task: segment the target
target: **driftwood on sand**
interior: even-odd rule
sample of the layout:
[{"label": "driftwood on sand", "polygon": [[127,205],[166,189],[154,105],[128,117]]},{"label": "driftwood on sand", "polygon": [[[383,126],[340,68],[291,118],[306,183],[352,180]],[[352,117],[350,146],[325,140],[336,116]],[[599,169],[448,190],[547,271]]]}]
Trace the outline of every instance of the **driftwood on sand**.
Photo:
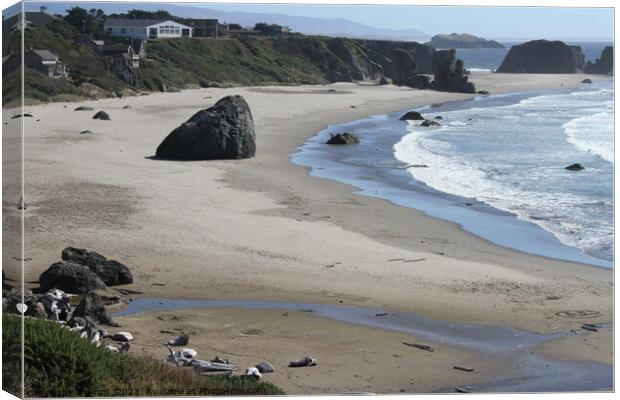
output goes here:
[{"label": "driftwood on sand", "polygon": [[465,367],[461,366],[454,366],[453,369],[459,370],[467,372],[473,372],[474,370],[474,368]]},{"label": "driftwood on sand", "polygon": [[415,343],[413,343],[403,342],[403,344],[408,346],[417,348],[423,350],[431,352],[434,352],[434,350],[431,346]]}]

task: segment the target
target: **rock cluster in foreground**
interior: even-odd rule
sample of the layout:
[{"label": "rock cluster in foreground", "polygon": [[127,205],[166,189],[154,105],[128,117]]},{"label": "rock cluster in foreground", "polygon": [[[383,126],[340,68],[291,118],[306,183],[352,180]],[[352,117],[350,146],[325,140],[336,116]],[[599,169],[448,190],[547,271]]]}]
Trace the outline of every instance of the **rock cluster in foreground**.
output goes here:
[{"label": "rock cluster in foreground", "polygon": [[129,284],[133,282],[133,276],[127,267],[118,261],[112,260],[108,260],[103,256],[95,252],[90,252],[84,249],[68,247],[62,251],[62,261],[55,263],[40,275],[39,280],[40,285],[43,290],[60,289],[69,293],[85,293],[94,290],[106,289],[106,284],[110,286],[124,284]]},{"label": "rock cluster in foreground", "polygon": [[164,159],[187,160],[237,159],[254,157],[256,149],[253,118],[249,106],[242,96],[237,95],[223,97],[214,106],[194,114],[190,119],[171,132],[158,147],[156,151],[156,157]]}]

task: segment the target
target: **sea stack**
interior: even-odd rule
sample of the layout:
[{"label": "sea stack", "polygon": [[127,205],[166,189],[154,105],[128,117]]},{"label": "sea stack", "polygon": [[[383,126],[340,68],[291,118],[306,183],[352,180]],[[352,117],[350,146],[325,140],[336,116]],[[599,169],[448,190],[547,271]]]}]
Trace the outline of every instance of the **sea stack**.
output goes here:
[{"label": "sea stack", "polygon": [[456,57],[456,51],[452,49],[450,50],[441,50],[436,52],[433,61],[433,69],[434,77],[433,88],[437,90],[449,91],[453,92],[472,93],[476,93],[475,85],[468,81],[468,77],[465,73],[464,62]]},{"label": "sea stack", "polygon": [[582,73],[585,68],[585,58],[579,46],[569,46],[560,41],[536,40],[517,45],[512,47],[497,70],[497,72],[504,73],[540,73],[559,74],[563,73],[567,74]]},{"label": "sea stack", "polygon": [[254,157],[256,149],[253,118],[247,103],[241,95],[223,97],[214,106],[194,114],[189,120],[178,127],[169,134],[158,147],[156,151],[156,158],[183,160],[239,159]]},{"label": "sea stack", "polygon": [[602,51],[601,58],[597,59],[595,63],[588,62],[585,68],[585,72],[589,74],[613,74],[613,47],[608,46]]}]

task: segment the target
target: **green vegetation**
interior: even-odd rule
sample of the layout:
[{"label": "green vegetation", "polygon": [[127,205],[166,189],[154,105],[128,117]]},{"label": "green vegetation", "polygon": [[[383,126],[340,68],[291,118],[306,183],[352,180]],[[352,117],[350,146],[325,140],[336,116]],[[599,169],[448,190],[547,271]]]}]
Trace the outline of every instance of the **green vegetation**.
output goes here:
[{"label": "green vegetation", "polygon": [[[55,21],[48,26],[30,26],[25,30],[24,39],[24,48],[47,49],[56,54],[67,67],[71,80],[56,79],[47,77],[33,70],[27,68],[25,72],[25,97],[31,102],[43,102],[69,100],[80,98],[88,98],[109,97],[112,92],[121,93],[129,93],[135,90],[117,77],[107,68],[106,61],[97,55],[92,48],[82,45],[77,46],[73,43],[79,34],[77,29],[63,21]],[[19,69],[4,77],[3,98],[3,106],[15,104],[21,97]],[[3,56],[20,53],[21,39],[20,32],[16,30],[4,31],[3,40]]]},{"label": "green vegetation", "polygon": [[[75,332],[71,332],[55,322],[32,318],[25,318],[25,396],[30,397],[59,397],[116,396],[131,397],[135,396],[210,395],[278,395],[285,394],[282,390],[271,384],[243,378],[209,377],[198,375],[187,369],[171,366],[150,358],[116,353],[95,346]],[[16,395],[21,395],[20,377],[21,363],[21,317],[10,315],[3,315],[3,389]]]},{"label": "green vegetation", "polygon": [[[105,16],[101,10],[92,9],[88,11],[74,6],[63,19],[54,21],[47,26],[29,26],[24,33],[25,48],[47,49],[56,54],[66,67],[70,79],[52,79],[32,71],[26,71],[25,94],[26,102],[41,102],[108,97],[114,95],[130,95],[142,91],[176,90],[193,87],[215,85],[222,86],[280,84],[286,85],[303,84],[319,84],[338,81],[349,81],[381,77],[383,73],[382,65],[390,60],[386,57],[394,47],[420,46],[413,43],[371,41],[313,36],[293,35],[286,37],[236,36],[216,39],[208,38],[182,38],[149,41],[146,45],[146,59],[140,60],[140,67],[135,69],[121,56],[100,56],[88,45],[78,43],[82,31],[108,42],[120,42],[124,39],[110,37],[101,29]],[[6,76],[3,92],[3,105],[15,104],[21,97],[19,74]],[[13,29],[3,32],[3,56],[20,53],[20,32]],[[163,11],[150,12],[139,10],[131,10],[126,14],[113,15],[109,17],[138,18],[176,18]],[[268,29],[270,25],[258,23],[257,29]]]}]

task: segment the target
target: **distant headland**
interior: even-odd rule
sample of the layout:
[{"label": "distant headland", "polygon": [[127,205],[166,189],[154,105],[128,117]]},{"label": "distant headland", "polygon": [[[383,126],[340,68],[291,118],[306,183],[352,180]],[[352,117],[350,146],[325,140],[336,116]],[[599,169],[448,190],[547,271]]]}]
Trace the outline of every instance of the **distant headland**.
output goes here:
[{"label": "distant headland", "polygon": [[449,34],[440,34],[433,36],[428,44],[436,48],[441,49],[449,48],[460,49],[485,48],[505,48],[502,44],[493,40],[489,40],[466,33],[459,34],[455,33]]}]

